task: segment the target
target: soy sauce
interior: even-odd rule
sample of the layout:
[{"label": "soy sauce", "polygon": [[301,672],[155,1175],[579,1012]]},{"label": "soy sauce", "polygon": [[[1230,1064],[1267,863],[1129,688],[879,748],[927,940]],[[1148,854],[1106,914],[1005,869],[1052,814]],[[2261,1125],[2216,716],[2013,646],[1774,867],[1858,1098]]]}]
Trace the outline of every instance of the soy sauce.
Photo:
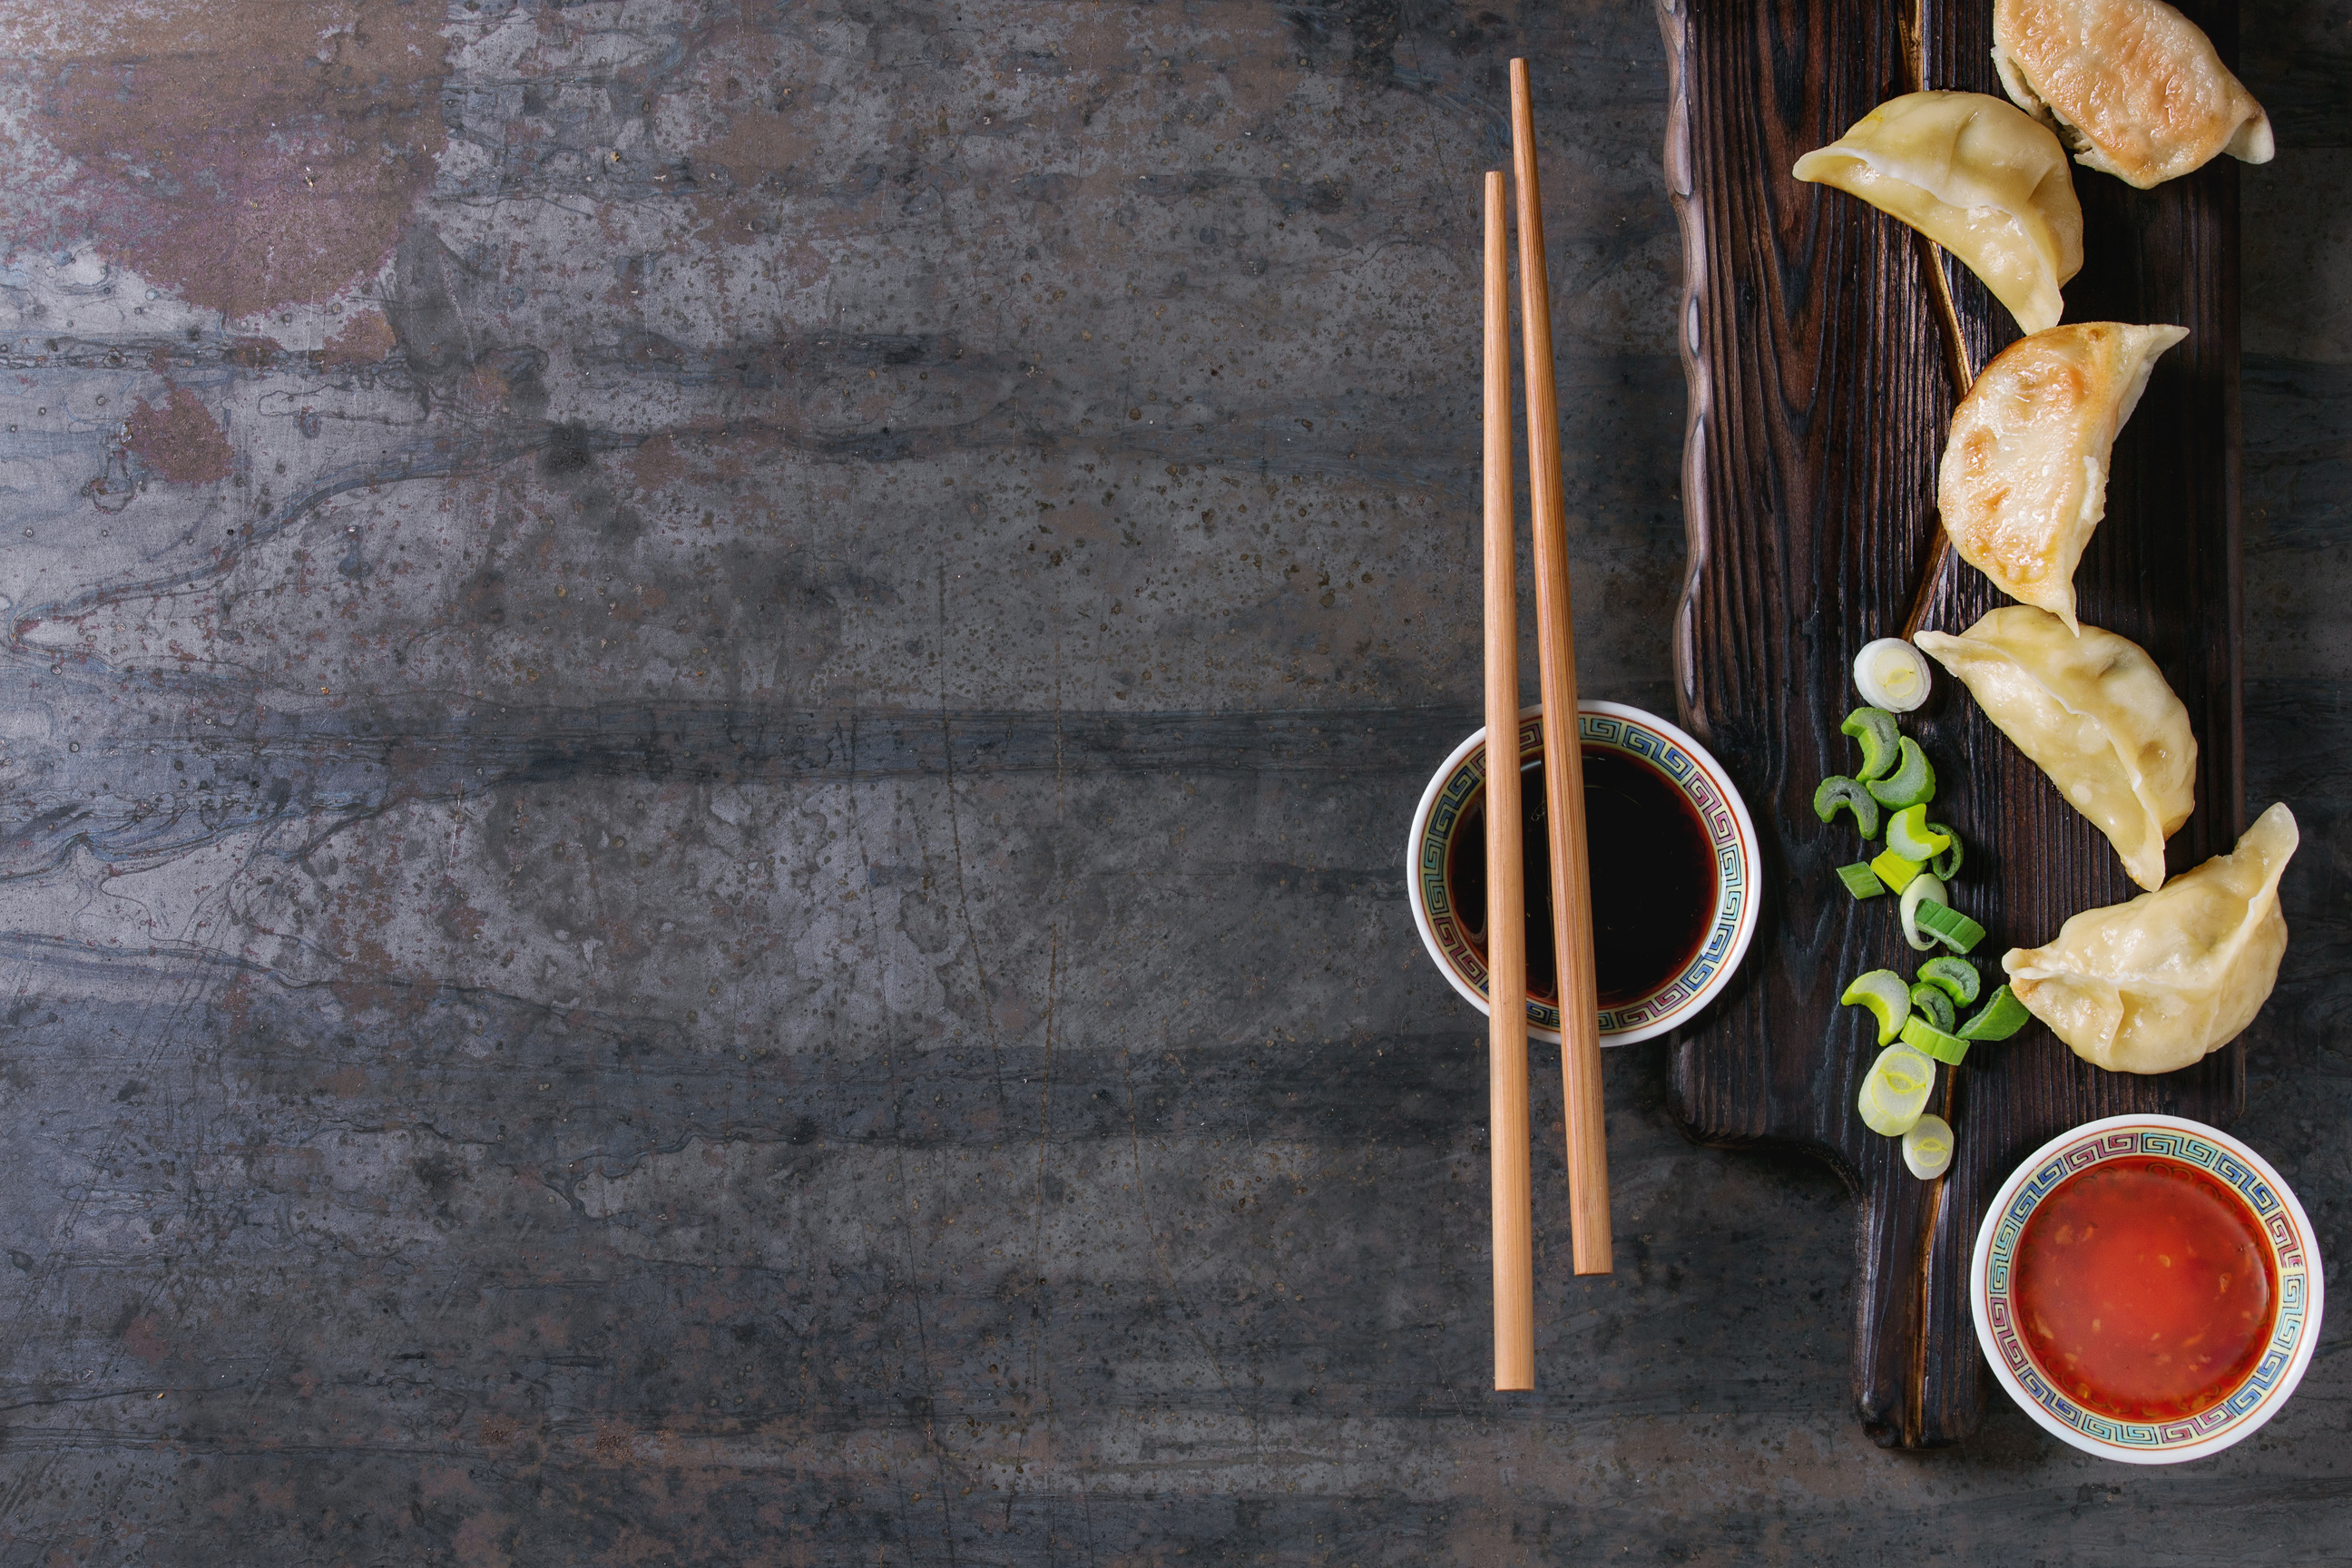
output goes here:
[{"label": "soy sauce", "polygon": [[[1616,1007],[1645,997],[1688,965],[1707,932],[1717,899],[1717,863],[1704,825],[1685,794],[1647,764],[1617,750],[1586,746],[1582,757],[1594,923],[1596,980],[1601,1005]],[[1551,902],[1544,771],[1539,760],[1522,767],[1524,882],[1526,892],[1528,987],[1531,999],[1558,1005],[1559,985]],[[1486,879],[1485,797],[1483,790],[1465,809],[1452,837],[1446,874],[1449,895],[1473,950],[1486,961]]]}]

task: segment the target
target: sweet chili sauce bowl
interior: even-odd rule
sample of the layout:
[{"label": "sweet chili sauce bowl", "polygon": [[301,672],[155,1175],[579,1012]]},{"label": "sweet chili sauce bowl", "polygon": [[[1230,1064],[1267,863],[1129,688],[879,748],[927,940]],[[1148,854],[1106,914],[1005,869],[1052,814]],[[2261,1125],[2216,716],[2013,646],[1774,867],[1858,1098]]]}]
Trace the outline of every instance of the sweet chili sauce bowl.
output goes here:
[{"label": "sweet chili sauce bowl", "polygon": [[[1690,1020],[1727,985],[1748,950],[1758,917],[1753,888],[1758,860],[1756,830],[1743,800],[1720,763],[1689,734],[1654,715],[1623,704],[1589,700],[1580,703],[1580,738],[1587,754],[1606,751],[1650,771],[1679,795],[1696,818],[1714,864],[1714,895],[1690,957],[1642,993],[1601,1006],[1601,1041],[1609,1047],[1654,1038]],[[1457,898],[1457,844],[1469,822],[1481,821],[1487,763],[1483,727],[1453,750],[1430,781],[1412,819],[1406,862],[1409,894],[1417,929],[1432,960],[1455,990],[1483,1013],[1488,1010],[1483,897]],[[1517,739],[1520,766],[1536,765],[1543,756],[1539,706],[1521,710]],[[1529,996],[1529,1034],[1557,1043],[1560,1017],[1556,1001]],[[1595,881],[1595,908],[1622,890]]]},{"label": "sweet chili sauce bowl", "polygon": [[[2291,1396],[2308,1365],[2321,1330],[2326,1281],[2310,1222],[2290,1188],[2270,1165],[2243,1142],[2213,1128],[2178,1117],[2144,1112],[2094,1121],[2053,1139],[2024,1161],[1993,1196],[1975,1243],[1969,1295],[1978,1338],[1997,1383],[2044,1429],[2084,1452],[2129,1464],[2170,1464],[2210,1457],[2244,1439],[2275,1415]],[[2068,1379],[2052,1364],[2046,1325],[2032,1324],[2031,1284],[2021,1290],[2034,1216],[2088,1175],[2122,1169],[2117,1162],[2134,1162],[2137,1171],[2191,1181],[2216,1201],[2239,1205],[2242,1227],[2272,1280],[2270,1326],[2248,1336],[2243,1373],[2212,1387],[2197,1407],[2158,1415],[2098,1408],[2099,1401],[2069,1390]],[[2084,1299],[2078,1285],[2068,1303]],[[2045,1225],[2066,1212],[2053,1208]]]}]

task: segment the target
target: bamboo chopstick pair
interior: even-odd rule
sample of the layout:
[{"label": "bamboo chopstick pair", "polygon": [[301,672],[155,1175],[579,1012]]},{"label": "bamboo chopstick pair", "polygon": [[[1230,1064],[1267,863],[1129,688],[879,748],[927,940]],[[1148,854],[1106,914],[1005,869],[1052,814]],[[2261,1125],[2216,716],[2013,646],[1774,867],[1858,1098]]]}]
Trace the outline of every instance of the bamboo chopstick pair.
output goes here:
[{"label": "bamboo chopstick pair", "polygon": [[[1534,1387],[1532,1240],[1521,788],[1517,755],[1519,702],[1504,174],[1490,170],[1485,181],[1484,353],[1484,521],[1488,987],[1496,1388],[1522,1391]],[[1527,61],[1511,60],[1510,84],[1537,607],[1544,772],[1560,1005],[1573,1267],[1579,1276],[1612,1271],[1612,1246],[1577,689],[1549,296]]]}]

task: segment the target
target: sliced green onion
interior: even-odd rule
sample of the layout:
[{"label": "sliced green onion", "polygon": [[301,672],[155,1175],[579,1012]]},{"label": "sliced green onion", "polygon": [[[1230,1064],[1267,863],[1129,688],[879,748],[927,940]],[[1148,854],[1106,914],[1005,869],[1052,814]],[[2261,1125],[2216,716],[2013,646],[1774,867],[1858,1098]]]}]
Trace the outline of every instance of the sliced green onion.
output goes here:
[{"label": "sliced green onion", "polygon": [[1980,976],[1975,966],[1966,959],[1946,955],[1941,955],[1923,961],[1916,973],[1916,980],[1939,986],[1959,1006],[1976,1002],[1980,991]]},{"label": "sliced green onion", "polygon": [[1813,801],[1813,807],[1820,820],[1825,823],[1831,822],[1839,808],[1849,811],[1861,836],[1866,840],[1876,837],[1880,822],[1880,805],[1863,784],[1842,775],[1833,775],[1818,785]]},{"label": "sliced green onion", "polygon": [[1895,1040],[1912,1007],[1912,991],[1896,973],[1884,968],[1864,973],[1849,984],[1840,998],[1842,1005],[1866,1006],[1878,1021],[1877,1043],[1885,1046]]},{"label": "sliced green onion", "polygon": [[1941,881],[1931,874],[1923,871],[1907,879],[1899,910],[1901,925],[1906,941],[1914,951],[1927,952],[1935,947],[1935,938],[1922,934],[1917,915],[1923,908],[1944,906],[1949,901]]},{"label": "sliced green onion", "polygon": [[1882,778],[1898,763],[1900,733],[1893,714],[1880,708],[1865,706],[1850,713],[1841,725],[1842,733],[1859,742],[1864,758],[1855,776],[1864,782]]},{"label": "sliced green onion", "polygon": [[1916,742],[1906,735],[1899,742],[1899,762],[1894,773],[1884,779],[1869,782],[1864,787],[1879,804],[1893,810],[1927,802],[1933,797],[1937,782],[1934,769]]},{"label": "sliced green onion", "polygon": [[1956,952],[1965,954],[1984,940],[1987,931],[1979,923],[1942,902],[1922,905],[1916,912],[1916,924]]},{"label": "sliced green onion", "polygon": [[1916,1123],[1936,1084],[1936,1065],[1918,1051],[1898,1042],[1885,1048],[1865,1076],[1857,1096],[1857,1113],[1867,1127],[1884,1136],[1899,1138]]},{"label": "sliced green onion", "polygon": [[1902,1139],[1902,1151],[1906,1163],[1916,1177],[1927,1180],[1942,1175],[1950,1166],[1954,1149],[1954,1135],[1951,1127],[1940,1117],[1931,1113],[1922,1115]]},{"label": "sliced green onion", "polygon": [[1926,874],[1926,868],[1920,862],[1907,858],[1890,848],[1874,857],[1869,863],[1869,868],[1889,887],[1898,891],[1905,891],[1915,879]]},{"label": "sliced green onion", "polygon": [[1964,861],[1964,851],[1961,840],[1956,830],[1944,824],[1929,823],[1926,825],[1928,833],[1940,835],[1949,839],[1949,845],[1930,862],[1930,868],[1939,879],[1948,882],[1958,876]]},{"label": "sliced green onion", "polygon": [[1948,848],[1952,841],[1949,836],[1934,830],[1926,823],[1924,805],[1913,805],[1894,813],[1887,822],[1887,847],[1915,861],[1927,862]]},{"label": "sliced green onion", "polygon": [[1937,984],[1922,982],[1910,986],[1909,995],[1913,1009],[1941,1030],[1949,1033],[1955,1028],[1956,1012],[1952,998]]},{"label": "sliced green onion", "polygon": [[1993,1041],[2007,1039],[2019,1031],[2031,1019],[2031,1013],[2007,984],[2003,984],[1995,991],[1983,1007],[1960,1028],[1959,1034],[1964,1039]]},{"label": "sliced green onion", "polygon": [[1855,900],[1864,900],[1880,896],[1888,891],[1887,887],[1866,862],[1858,862],[1837,868],[1837,875]]},{"label": "sliced green onion", "polygon": [[1900,638],[1878,638],[1862,647],[1853,667],[1855,685],[1866,702],[1897,712],[1915,710],[1925,701],[1931,689],[1928,661],[1916,647]]},{"label": "sliced green onion", "polygon": [[1940,1061],[1958,1066],[1965,1058],[1969,1047],[1968,1041],[1937,1027],[1924,1018],[1915,1016],[1906,1021],[1900,1037],[1904,1043]]}]

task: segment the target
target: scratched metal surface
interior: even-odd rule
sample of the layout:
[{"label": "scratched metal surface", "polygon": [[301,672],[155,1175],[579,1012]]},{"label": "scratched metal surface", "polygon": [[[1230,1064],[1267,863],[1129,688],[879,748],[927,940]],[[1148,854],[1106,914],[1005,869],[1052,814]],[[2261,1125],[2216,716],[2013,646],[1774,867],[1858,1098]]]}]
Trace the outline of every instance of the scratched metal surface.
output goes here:
[{"label": "scratched metal surface", "polygon": [[[1540,1392],[1486,1393],[1480,1028],[1419,958],[1398,873],[1411,802],[1476,708],[1473,182],[1502,155],[1501,62],[1538,58],[1587,688],[1662,708],[1681,546],[1660,51],[1648,5],[722,5],[0,2],[0,1560],[31,1563],[930,1563],[1778,1562],[2308,1562],[2336,1557],[2352,1517],[2352,1333],[2338,1312],[2296,1403],[2253,1443],[2173,1474],[2096,1468],[2000,1409],[1961,1450],[1922,1459],[1875,1451],[1844,1407],[1851,1258],[1844,1195],[1810,1165],[1691,1149],[1670,1128],[1654,1048],[1609,1060],[1620,1272],[1567,1276],[1554,1063],[1539,1059]],[[2341,858],[2352,847],[2352,16],[2342,0],[2255,0],[2244,73],[2279,121],[2280,161],[2244,178],[2250,800],[2287,797],[2304,822],[2283,987],[2255,1032],[2244,1133],[2294,1181],[2336,1258],[2352,1255],[2352,1116]]]}]

